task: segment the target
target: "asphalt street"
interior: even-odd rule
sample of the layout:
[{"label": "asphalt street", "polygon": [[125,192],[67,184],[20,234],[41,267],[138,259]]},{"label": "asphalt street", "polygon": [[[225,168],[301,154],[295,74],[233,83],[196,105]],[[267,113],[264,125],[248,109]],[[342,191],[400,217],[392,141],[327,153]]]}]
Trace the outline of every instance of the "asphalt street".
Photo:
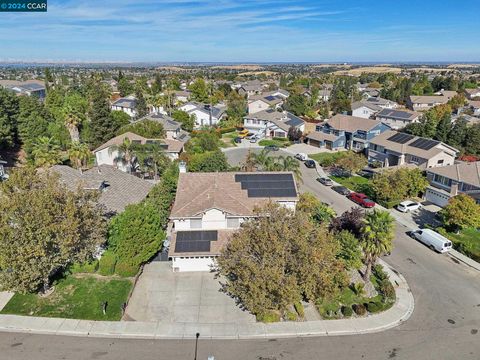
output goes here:
[{"label": "asphalt street", "polygon": [[[252,340],[203,340],[200,335],[197,359],[206,359],[211,354],[216,360],[255,359],[259,360],[302,359],[329,359],[342,360],[365,359],[416,359],[420,360],[461,359],[480,360],[480,273],[443,255],[435,253],[406,235],[407,228],[397,223],[395,247],[391,255],[383,259],[405,276],[412,290],[415,300],[415,311],[407,322],[393,329],[380,333],[364,335],[290,339]],[[46,359],[132,359],[136,360],[159,359],[194,359],[195,340],[159,340],[153,341],[86,338],[0,333],[0,360]],[[300,186],[301,190],[313,192],[322,201],[330,203],[338,214],[354,206],[349,200],[317,182],[315,170],[308,169],[302,164],[303,182]],[[227,152],[231,164],[242,162],[246,154],[245,148]]]}]

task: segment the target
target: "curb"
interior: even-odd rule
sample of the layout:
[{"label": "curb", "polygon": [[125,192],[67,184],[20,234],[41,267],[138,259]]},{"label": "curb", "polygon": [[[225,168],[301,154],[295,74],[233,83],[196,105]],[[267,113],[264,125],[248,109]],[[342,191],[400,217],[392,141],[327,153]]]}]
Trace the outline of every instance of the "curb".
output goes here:
[{"label": "curb", "polygon": [[390,309],[378,314],[370,315],[360,318],[298,322],[282,322],[269,324],[257,323],[246,324],[226,323],[222,324],[196,323],[183,323],[112,321],[96,321],[58,318],[34,317],[11,315],[0,315],[0,332],[10,332],[36,334],[89,337],[129,339],[193,339],[198,331],[203,339],[260,339],[350,335],[355,335],[380,332],[398,326],[409,319],[414,310],[414,298],[404,277],[383,261],[378,260],[384,267],[396,289],[396,302]]}]

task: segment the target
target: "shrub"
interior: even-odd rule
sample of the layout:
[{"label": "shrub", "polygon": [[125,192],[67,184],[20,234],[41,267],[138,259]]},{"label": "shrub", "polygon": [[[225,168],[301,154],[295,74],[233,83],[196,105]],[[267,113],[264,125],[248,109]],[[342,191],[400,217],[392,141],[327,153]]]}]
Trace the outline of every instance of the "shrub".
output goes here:
[{"label": "shrub", "polygon": [[104,252],[99,262],[98,273],[105,276],[113,275],[115,269],[115,265],[117,260],[115,254],[109,251],[105,251],[107,252]]},{"label": "shrub", "polygon": [[304,307],[302,303],[300,302],[295,302],[294,305],[294,307],[298,315],[302,318],[303,318],[305,314],[304,313]]},{"label": "shrub", "polygon": [[122,277],[133,277],[137,274],[139,270],[139,266],[135,266],[121,261],[118,261],[115,266],[115,274],[116,274]]},{"label": "shrub", "polygon": [[353,311],[352,307],[348,306],[343,306],[342,309],[342,313],[344,316],[345,317],[351,317],[353,315]]},{"label": "shrub", "polygon": [[273,137],[273,140],[276,141],[284,142],[288,142],[290,140],[287,138],[277,137]]},{"label": "shrub", "polygon": [[383,296],[386,299],[390,300],[394,300],[396,297],[395,289],[391,283],[388,279],[383,279],[379,284],[379,291]]},{"label": "shrub", "polygon": [[256,317],[257,321],[263,322],[266,323],[279,322],[280,320],[280,315],[278,312],[272,311],[268,311],[266,312],[261,314],[257,314]]},{"label": "shrub", "polygon": [[370,302],[366,304],[366,306],[367,310],[371,313],[375,313],[381,311],[382,309],[382,305],[375,302]]},{"label": "shrub", "polygon": [[352,306],[353,310],[357,315],[361,316],[365,315],[367,311],[364,305],[362,304],[355,304],[353,305]]},{"label": "shrub", "polygon": [[75,263],[70,266],[69,271],[69,272],[73,274],[78,273],[94,273],[97,271],[99,264],[98,260],[94,260],[90,262],[80,263]]},{"label": "shrub", "polygon": [[361,296],[365,293],[364,286],[365,288],[365,284],[361,282],[357,283],[353,283],[351,286],[352,291],[358,296]]},{"label": "shrub", "polygon": [[289,321],[296,321],[297,319],[297,314],[295,312],[291,311],[287,311],[285,314],[284,318]]},{"label": "shrub", "polygon": [[378,264],[373,267],[373,272],[375,276],[379,281],[384,281],[382,280],[388,279],[388,274],[383,270],[383,266],[379,264]]}]

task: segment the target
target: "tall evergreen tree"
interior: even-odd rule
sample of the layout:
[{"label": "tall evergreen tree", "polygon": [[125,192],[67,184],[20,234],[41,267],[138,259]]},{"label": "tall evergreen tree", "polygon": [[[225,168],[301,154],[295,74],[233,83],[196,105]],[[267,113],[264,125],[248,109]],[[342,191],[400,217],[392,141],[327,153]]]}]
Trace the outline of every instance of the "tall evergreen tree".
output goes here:
[{"label": "tall evergreen tree", "polygon": [[118,126],[111,115],[110,106],[106,94],[102,91],[97,91],[92,94],[91,104],[89,113],[90,123],[90,141],[93,146],[96,147],[114,137],[118,129]]},{"label": "tall evergreen tree", "polygon": [[136,106],[137,118],[141,118],[147,115],[148,111],[147,104],[142,91],[140,88],[137,88],[136,93]]}]

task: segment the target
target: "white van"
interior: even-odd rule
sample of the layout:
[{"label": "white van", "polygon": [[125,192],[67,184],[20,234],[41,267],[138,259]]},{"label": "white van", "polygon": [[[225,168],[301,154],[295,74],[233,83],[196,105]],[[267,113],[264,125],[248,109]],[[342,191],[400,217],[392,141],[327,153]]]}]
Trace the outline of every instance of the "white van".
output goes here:
[{"label": "white van", "polygon": [[433,250],[442,253],[452,250],[452,242],[440,234],[430,229],[419,229],[411,233],[413,237],[426,245]]}]

